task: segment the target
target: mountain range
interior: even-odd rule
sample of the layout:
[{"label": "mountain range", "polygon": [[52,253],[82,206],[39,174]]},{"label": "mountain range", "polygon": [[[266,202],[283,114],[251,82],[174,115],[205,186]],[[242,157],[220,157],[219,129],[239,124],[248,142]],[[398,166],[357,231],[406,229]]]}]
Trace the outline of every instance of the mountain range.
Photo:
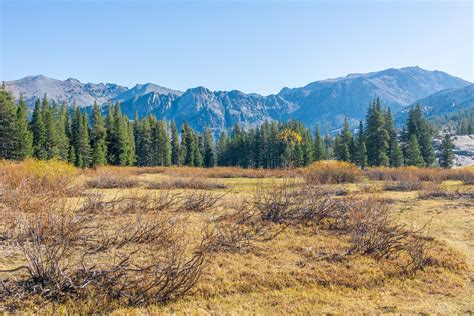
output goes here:
[{"label": "mountain range", "polygon": [[186,121],[194,128],[200,131],[209,126],[216,133],[225,130],[229,130],[237,123],[244,127],[255,126],[267,120],[280,120],[297,119],[309,126],[320,124],[324,132],[338,128],[346,116],[353,123],[365,117],[368,105],[376,97],[380,97],[383,105],[388,107],[401,118],[409,107],[418,102],[422,104],[427,115],[434,115],[474,106],[474,84],[440,71],[430,71],[417,67],[406,67],[362,74],[350,74],[344,77],[313,82],[299,88],[283,88],[279,93],[266,96],[255,94],[246,94],[237,90],[227,91],[211,91],[204,87],[189,88],[184,92],[163,87],[152,83],[138,84],[131,88],[109,83],[103,84],[84,83],[72,78],[63,81],[42,76],[29,76],[18,80],[5,82],[8,89],[17,97],[22,93],[27,103],[32,106],[36,99],[46,94],[51,99],[70,104],[74,102],[81,107],[89,107],[96,101],[100,104],[105,104],[108,100],[121,102],[122,111],[132,119],[136,113],[141,117],[152,113],[159,118],[174,120],[179,124]]}]

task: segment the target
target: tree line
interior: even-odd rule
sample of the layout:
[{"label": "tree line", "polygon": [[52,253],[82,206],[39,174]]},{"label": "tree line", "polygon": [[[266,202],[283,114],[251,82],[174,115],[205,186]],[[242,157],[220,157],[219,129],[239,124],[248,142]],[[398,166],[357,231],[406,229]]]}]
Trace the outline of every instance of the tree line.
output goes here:
[{"label": "tree line", "polygon": [[248,129],[235,125],[231,133],[222,132],[216,141],[211,130],[207,127],[202,134],[194,130],[185,122],[179,131],[175,123],[159,119],[151,115],[131,120],[121,112],[120,103],[113,104],[109,102],[104,112],[96,102],[89,114],[74,104],[70,108],[64,103],[50,102],[46,95],[41,99],[37,99],[31,116],[22,95],[17,102],[3,86],[0,92],[0,158],[19,160],[34,157],[41,160],[56,159],[67,161],[79,167],[93,167],[107,164],[121,166],[165,166],[174,165],[203,167],[224,166],[237,166],[247,168],[265,168],[304,167],[317,160],[334,159],[352,162],[363,168],[370,166],[398,167],[403,165],[424,166],[430,167],[438,164],[443,167],[451,167],[453,162],[451,138],[448,134],[443,141],[440,157],[437,162],[432,142],[432,133],[428,123],[423,117],[420,105],[411,109],[405,127],[397,134],[390,109],[383,109],[378,98],[370,104],[365,122],[359,121],[359,127],[353,133],[347,120],[339,133],[334,137],[328,135],[322,136],[317,125],[313,133],[299,121],[280,122],[268,121],[257,127]]}]

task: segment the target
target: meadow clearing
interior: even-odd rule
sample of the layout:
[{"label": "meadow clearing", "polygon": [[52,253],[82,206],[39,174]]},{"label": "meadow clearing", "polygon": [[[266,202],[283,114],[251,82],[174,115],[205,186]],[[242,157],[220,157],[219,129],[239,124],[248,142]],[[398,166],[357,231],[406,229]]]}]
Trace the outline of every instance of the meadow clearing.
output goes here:
[{"label": "meadow clearing", "polygon": [[320,162],[310,168],[294,170],[258,170],[231,168],[145,167],[104,167],[80,170],[63,163],[28,160],[20,163],[0,162],[0,312],[36,312],[66,314],[110,313],[115,314],[171,313],[215,314],[409,313],[468,314],[474,311],[474,169],[373,168],[362,171],[348,164],[337,162]]}]

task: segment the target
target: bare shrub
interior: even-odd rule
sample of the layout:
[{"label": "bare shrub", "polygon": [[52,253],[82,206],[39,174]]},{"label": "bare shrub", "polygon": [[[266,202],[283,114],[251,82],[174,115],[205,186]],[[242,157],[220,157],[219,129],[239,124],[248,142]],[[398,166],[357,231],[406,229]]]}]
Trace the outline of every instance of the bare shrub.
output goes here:
[{"label": "bare shrub", "polygon": [[256,208],[253,202],[245,201],[237,205],[230,207],[230,210],[219,216],[211,220],[214,228],[213,233],[213,240],[209,250],[216,252],[238,252],[249,249],[254,241],[269,241],[278,235],[283,229],[268,221],[263,221],[261,215],[260,211]]},{"label": "bare shrub", "polygon": [[383,167],[377,167],[365,169],[364,172],[368,178],[372,180],[389,181],[426,181],[437,182],[441,181],[447,177],[447,172],[449,172],[444,169],[434,168],[426,168],[410,166],[393,168]]},{"label": "bare shrub", "polygon": [[427,266],[433,265],[433,259],[428,253],[429,249],[432,248],[433,239],[429,237],[416,235],[412,235],[410,239],[406,244],[406,251],[408,255],[409,260],[405,267],[405,272],[409,273],[413,273],[419,270],[423,270]]},{"label": "bare shrub", "polygon": [[139,186],[140,182],[127,176],[111,172],[100,171],[98,175],[91,179],[87,181],[87,186],[90,188],[102,189],[125,188],[131,188]]},{"label": "bare shrub", "polygon": [[313,185],[322,184],[349,183],[353,183],[362,181],[363,177],[362,171],[353,164],[347,162],[337,161],[327,160],[329,161],[319,161],[314,163],[308,167],[303,170],[302,175],[306,182]]},{"label": "bare shrub", "polygon": [[474,192],[468,191],[458,189],[454,191],[450,191],[440,186],[428,186],[422,191],[418,195],[418,199],[434,199],[438,198],[448,200],[458,200],[462,199],[469,200],[474,200]]},{"label": "bare shrub", "polygon": [[422,182],[416,179],[406,179],[408,180],[404,180],[393,183],[388,183],[384,185],[383,189],[386,191],[414,191],[419,190],[423,188],[423,186]]},{"label": "bare shrub", "polygon": [[141,166],[140,167],[136,167],[135,172],[137,175],[146,174],[162,174],[165,172],[165,168],[163,167],[142,166]]},{"label": "bare shrub", "polygon": [[301,186],[290,180],[282,184],[275,185],[265,189],[257,190],[254,199],[255,207],[259,210],[261,219],[265,221],[270,221],[279,224],[296,226],[302,224],[306,225],[311,224],[319,224],[323,219],[334,217],[339,203],[334,197],[338,195],[336,191],[329,191],[318,186]]},{"label": "bare shrub", "polygon": [[160,211],[168,209],[169,210],[173,210],[177,209],[180,205],[183,198],[183,194],[179,192],[173,192],[170,190],[160,190],[160,192],[154,195],[152,199],[152,203],[151,206],[153,210]]},{"label": "bare shrub", "polygon": [[177,178],[165,181],[157,182],[149,182],[146,189],[186,189],[205,190],[222,189],[226,189],[227,187],[225,184],[217,182],[213,182],[200,178]]},{"label": "bare shrub", "polygon": [[[11,245],[22,254],[22,261],[16,268],[0,271],[0,275],[8,274],[9,278],[1,280],[0,300],[31,298],[33,294],[44,299],[56,302],[63,302],[67,299],[79,299],[92,293],[110,300],[125,301],[129,304],[142,304],[172,300],[189,292],[199,279],[209,259],[209,245],[213,239],[210,234],[195,234],[185,223],[183,217],[151,213],[140,207],[154,200],[146,199],[138,203],[140,212],[127,215],[120,224],[99,216],[120,205],[125,200],[116,200],[111,204],[102,204],[98,202],[98,196],[92,196],[85,207],[79,203],[70,203],[66,197],[57,198],[56,203],[48,205],[35,203],[20,210],[7,207],[2,208],[15,223],[9,238]],[[7,196],[10,201],[13,196]]]},{"label": "bare shrub", "polygon": [[347,215],[345,219],[345,226],[348,230],[352,240],[352,246],[349,250],[350,254],[355,253],[368,254],[373,255],[377,258],[390,258],[399,254],[405,247],[407,238],[411,233],[406,230],[404,225],[397,224],[391,219],[387,205],[373,200],[354,201],[349,207]]},{"label": "bare shrub", "polygon": [[294,221],[297,215],[296,209],[298,209],[303,203],[303,197],[299,193],[295,185],[294,181],[289,180],[281,184],[272,185],[270,188],[257,188],[254,197],[254,202],[255,206],[260,213],[262,220],[269,221],[280,224],[285,223],[287,224]]},{"label": "bare shrub", "polygon": [[466,185],[473,185],[474,183],[474,166],[469,166],[471,167],[466,167],[455,169],[451,169],[451,174],[448,179],[461,181]]},{"label": "bare shrub", "polygon": [[219,201],[228,193],[228,191],[220,194],[214,194],[210,192],[206,191],[199,191],[195,190],[190,193],[184,194],[181,200],[181,202],[177,209],[178,211],[195,212],[203,212],[211,209],[217,206]]},{"label": "bare shrub", "polygon": [[367,177],[372,180],[389,181],[400,181],[413,180],[435,182],[440,182],[446,180],[455,180],[464,182],[465,184],[474,183],[474,167],[467,167],[451,169],[431,168],[416,167],[412,166],[405,167],[392,168],[384,167],[378,167],[365,169],[364,172]]},{"label": "bare shrub", "polygon": [[227,167],[202,168],[194,167],[183,167],[167,167],[164,173],[171,176],[185,177],[224,178],[284,178],[294,176],[294,171],[285,169],[255,169],[249,168]]},{"label": "bare shrub", "polygon": [[375,183],[367,182],[363,182],[365,183],[361,183],[358,187],[359,187],[359,191],[365,193],[378,193],[382,191],[383,189],[383,187]]}]

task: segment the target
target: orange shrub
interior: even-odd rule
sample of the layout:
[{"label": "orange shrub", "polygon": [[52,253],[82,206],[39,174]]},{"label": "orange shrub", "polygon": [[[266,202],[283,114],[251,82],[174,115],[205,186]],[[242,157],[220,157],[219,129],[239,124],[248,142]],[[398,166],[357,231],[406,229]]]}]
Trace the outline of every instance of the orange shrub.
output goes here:
[{"label": "orange shrub", "polygon": [[407,166],[396,168],[380,167],[369,168],[364,171],[366,176],[371,180],[392,181],[423,181],[438,182],[446,180],[456,180],[463,181],[465,184],[474,183],[474,167],[467,167],[452,169],[430,168],[426,168],[411,166]]},{"label": "orange shrub", "polygon": [[345,183],[349,183],[360,182],[363,178],[363,174],[361,170],[351,163],[340,161],[326,160],[328,161],[319,161],[312,164],[303,170],[302,175],[306,182],[310,184],[324,184]]}]

